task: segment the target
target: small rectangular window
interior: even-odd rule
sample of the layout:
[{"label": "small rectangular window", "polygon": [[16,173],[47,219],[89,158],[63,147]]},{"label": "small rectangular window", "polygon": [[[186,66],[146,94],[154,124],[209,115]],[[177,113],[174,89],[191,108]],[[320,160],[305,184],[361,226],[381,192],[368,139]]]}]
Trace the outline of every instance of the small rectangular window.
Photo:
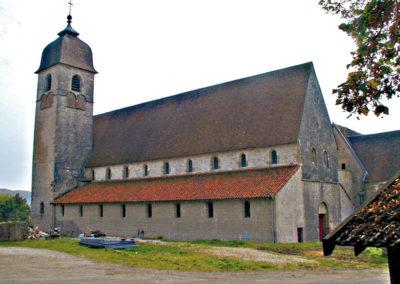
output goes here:
[{"label": "small rectangular window", "polygon": [[122,204],[122,209],[121,207],[122,213],[122,217],[125,218],[126,216],[126,205],[124,204]]},{"label": "small rectangular window", "polygon": [[95,174],[95,170],[92,170],[91,173],[91,179],[94,181],[96,177]]},{"label": "small rectangular window", "polygon": [[83,215],[83,205],[80,205],[79,209],[80,213],[80,217],[84,216]]},{"label": "small rectangular window", "polygon": [[346,170],[346,164],[344,163],[341,164],[341,169],[344,170]]},{"label": "small rectangular window", "polygon": [[152,204],[147,204],[147,216],[148,218],[152,218]]},{"label": "small rectangular window", "polygon": [[149,174],[148,165],[144,165],[144,176],[148,176]]},{"label": "small rectangular window", "polygon": [[103,217],[103,212],[104,214],[103,209],[103,205],[101,205],[103,204],[99,205],[99,216],[102,217]]},{"label": "small rectangular window", "polygon": [[207,204],[208,210],[208,218],[213,218],[214,216],[214,209],[213,204],[212,202],[208,202]]},{"label": "small rectangular window", "polygon": [[44,207],[44,202],[40,202],[40,206],[39,211],[40,214],[44,214],[44,210],[46,209],[44,209],[45,205]]},{"label": "small rectangular window", "polygon": [[65,209],[64,205],[61,205],[61,215],[64,216],[65,214]]},{"label": "small rectangular window", "polygon": [[246,218],[250,218],[251,216],[250,202],[249,201],[245,201],[244,204],[244,217]]},{"label": "small rectangular window", "polygon": [[176,218],[181,218],[181,207],[180,203],[177,203],[176,206]]}]

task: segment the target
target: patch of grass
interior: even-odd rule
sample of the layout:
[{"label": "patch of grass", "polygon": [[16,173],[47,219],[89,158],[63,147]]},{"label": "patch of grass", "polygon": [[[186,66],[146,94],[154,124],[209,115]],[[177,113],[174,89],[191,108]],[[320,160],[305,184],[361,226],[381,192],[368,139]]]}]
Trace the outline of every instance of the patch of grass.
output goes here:
[{"label": "patch of grass", "polygon": [[[264,271],[298,269],[361,269],[386,267],[386,259],[380,250],[368,250],[359,257],[355,257],[350,248],[337,248],[333,256],[323,258],[321,245],[317,243],[289,244],[275,244],[250,242],[218,241],[174,242],[170,241],[163,243],[140,243],[136,249],[117,250],[95,249],[79,245],[77,239],[65,238],[51,240],[30,240],[15,242],[0,242],[0,247],[22,247],[46,249],[67,253],[99,262],[106,262],[136,267],[158,269],[217,272],[222,271],[236,272],[243,271]],[[316,262],[313,263],[290,263],[285,265],[251,261],[230,257],[214,256],[206,251],[213,247],[237,247],[248,248],[277,253],[281,253],[299,256]]]}]

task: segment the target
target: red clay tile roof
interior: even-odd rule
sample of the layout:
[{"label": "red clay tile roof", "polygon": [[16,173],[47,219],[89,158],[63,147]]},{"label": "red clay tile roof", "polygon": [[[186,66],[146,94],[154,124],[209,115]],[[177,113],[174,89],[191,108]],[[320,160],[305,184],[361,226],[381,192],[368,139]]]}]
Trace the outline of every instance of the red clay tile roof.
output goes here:
[{"label": "red clay tile roof", "polygon": [[160,159],[164,159],[216,152],[273,146],[293,143],[297,143],[306,92],[310,75],[314,71],[312,62],[279,70],[196,90],[166,98],[141,104],[94,116],[93,133],[93,152],[86,167],[96,167]]},{"label": "red clay tile roof", "polygon": [[199,174],[169,177],[140,179],[136,179],[125,181],[94,182],[88,185],[75,189],[56,199],[53,204],[73,204],[96,203],[120,203],[139,202],[172,201],[207,200],[230,199],[273,198],[283,187],[300,167],[297,165],[289,165],[257,169],[250,169],[246,170],[216,173]]}]

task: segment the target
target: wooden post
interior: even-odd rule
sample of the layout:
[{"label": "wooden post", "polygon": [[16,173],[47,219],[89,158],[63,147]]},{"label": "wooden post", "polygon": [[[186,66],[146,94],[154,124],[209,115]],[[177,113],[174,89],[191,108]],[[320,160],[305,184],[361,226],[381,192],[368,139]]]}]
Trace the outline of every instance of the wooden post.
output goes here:
[{"label": "wooden post", "polygon": [[390,274],[391,284],[399,284],[400,282],[400,249],[398,248],[393,248],[387,247],[388,253],[388,258],[389,270]]}]

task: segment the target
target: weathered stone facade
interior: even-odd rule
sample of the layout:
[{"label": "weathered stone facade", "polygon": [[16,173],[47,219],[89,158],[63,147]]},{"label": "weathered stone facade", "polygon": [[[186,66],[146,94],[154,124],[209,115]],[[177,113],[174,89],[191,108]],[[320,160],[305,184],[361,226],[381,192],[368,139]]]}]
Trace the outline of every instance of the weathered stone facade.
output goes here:
[{"label": "weathered stone facade", "polygon": [[[331,230],[359,206],[361,197],[365,192],[365,169],[340,129],[332,127],[312,63],[308,63],[190,92],[93,117],[94,70],[90,47],[78,39],[78,34],[69,24],[59,37],[44,50],[38,74],[38,83],[33,164],[32,217],[34,224],[46,230],[53,226],[60,226],[63,233],[76,235],[88,228],[101,230],[111,235],[133,237],[142,231],[145,237],[160,237],[178,240],[212,239],[275,242],[315,241]],[[212,192],[218,192],[225,172],[241,174],[262,170],[263,184],[256,184],[260,177],[254,174],[250,188],[244,177],[240,185],[229,183],[230,197],[216,195],[212,198],[195,195],[211,188],[206,182],[212,180]],[[187,182],[181,190],[187,192],[187,183],[196,197],[192,199],[179,199],[182,195],[168,199],[154,198],[166,193],[161,191],[147,195],[154,199],[127,199],[136,191],[149,192],[168,182],[182,185],[182,178]],[[85,190],[84,182],[90,185],[93,191],[86,191],[88,199],[83,203],[79,193]],[[99,184],[108,185],[101,198],[94,200]],[[107,199],[111,191],[117,192],[118,202]],[[281,167],[289,171],[287,175],[278,175],[277,170]],[[238,195],[236,190],[249,190],[248,195]],[[193,178],[201,175],[210,177],[206,181]],[[213,207],[213,215],[209,215],[209,201]],[[67,199],[76,192],[79,199]],[[215,121],[218,127],[208,130]],[[114,183],[122,184],[118,192]],[[175,192],[175,187],[170,186],[168,190]],[[175,123],[173,127],[164,121]],[[177,203],[181,207],[178,215]],[[152,209],[149,216],[149,203]],[[264,188],[266,184],[273,189]]]},{"label": "weathered stone facade", "polygon": [[[54,208],[49,204],[58,196],[80,185],[83,178],[84,168],[92,148],[93,102],[94,72],[82,69],[69,64],[68,58],[63,58],[63,62],[56,62],[57,64],[45,68],[46,58],[50,56],[44,50],[41,67],[38,71],[38,83],[36,109],[34,143],[32,183],[32,195],[31,216],[34,223],[47,231],[54,223]],[[85,49],[89,48],[73,35],[66,34],[62,37],[70,37],[67,41],[78,41],[77,49]],[[72,90],[71,80],[74,75],[78,75],[80,79],[79,90]],[[72,96],[76,101],[80,100],[82,107],[77,108],[70,104]],[[62,44],[55,48],[63,48]],[[79,53],[83,51],[74,50]],[[93,60],[89,57],[88,61]]]}]

